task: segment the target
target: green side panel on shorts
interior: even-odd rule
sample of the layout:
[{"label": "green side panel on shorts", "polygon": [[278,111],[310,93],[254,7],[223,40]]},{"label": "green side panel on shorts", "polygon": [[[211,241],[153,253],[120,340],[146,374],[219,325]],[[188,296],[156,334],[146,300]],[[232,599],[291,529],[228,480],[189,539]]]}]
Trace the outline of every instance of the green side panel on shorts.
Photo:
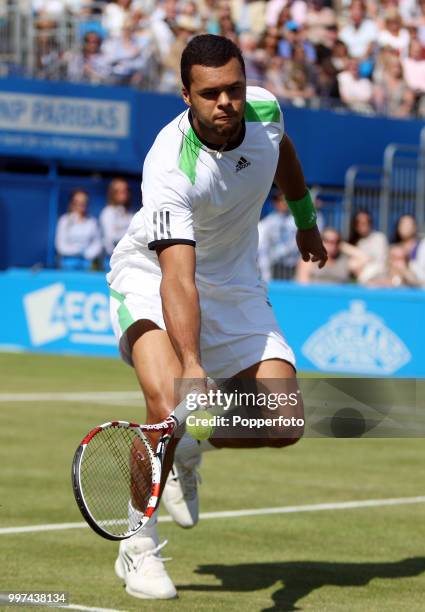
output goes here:
[{"label": "green side panel on shorts", "polygon": [[134,320],[131,315],[127,307],[124,303],[121,303],[121,304],[118,309],[118,318],[120,327],[123,333],[134,323]]},{"label": "green side panel on shorts", "polygon": [[124,295],[111,288],[110,289],[110,296],[116,298],[120,303],[118,310],[118,317],[120,328],[123,333],[135,322],[124,302],[125,298]]},{"label": "green side panel on shorts", "polygon": [[125,298],[126,297],[122,294],[121,294],[112,288],[110,286],[109,290],[110,292],[110,296],[113,297],[122,303],[124,302]]},{"label": "green side panel on shorts", "polygon": [[273,122],[280,123],[280,108],[277,102],[273,100],[269,101],[259,101],[247,102],[246,104],[244,117],[247,122]]},{"label": "green side panel on shorts", "polygon": [[189,128],[188,132],[185,134],[179,159],[179,167],[187,176],[192,184],[192,186],[195,182],[196,176],[196,167],[197,161],[202,144],[199,140],[192,128]]}]

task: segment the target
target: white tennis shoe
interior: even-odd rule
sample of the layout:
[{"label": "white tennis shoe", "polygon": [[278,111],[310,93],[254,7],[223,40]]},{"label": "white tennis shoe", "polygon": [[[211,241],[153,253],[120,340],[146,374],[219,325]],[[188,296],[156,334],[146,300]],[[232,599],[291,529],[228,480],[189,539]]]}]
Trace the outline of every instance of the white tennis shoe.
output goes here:
[{"label": "white tennis shoe", "polygon": [[167,511],[178,525],[184,528],[191,528],[195,526],[199,519],[199,502],[197,486],[200,481],[200,476],[197,470],[201,462],[201,456],[200,452],[183,462],[179,460],[177,446],[175,460],[166,482],[162,496],[162,501]]},{"label": "white tennis shoe", "polygon": [[168,599],[175,598],[177,594],[175,587],[164,567],[164,562],[169,558],[163,558],[158,554],[167,543],[166,539],[162,544],[158,544],[156,537],[136,535],[120,542],[118,558],[115,563],[115,571],[118,577],[125,581],[127,594],[143,599]]}]

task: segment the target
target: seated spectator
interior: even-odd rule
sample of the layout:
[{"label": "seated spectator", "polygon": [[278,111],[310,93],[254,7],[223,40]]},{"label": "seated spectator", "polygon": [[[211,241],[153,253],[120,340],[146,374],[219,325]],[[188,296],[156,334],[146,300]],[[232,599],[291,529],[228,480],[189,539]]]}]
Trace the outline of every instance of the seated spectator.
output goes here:
[{"label": "seated spectator", "polygon": [[353,0],[350,7],[350,18],[348,23],[341,31],[338,38],[347,45],[349,55],[354,58],[360,60],[365,60],[371,56],[375,45],[378,32],[376,25],[372,20],[366,18],[366,10],[365,3],[361,0]]},{"label": "seated spectator", "polygon": [[223,3],[220,7],[218,18],[218,34],[225,37],[230,39],[236,44],[238,44],[238,37],[235,23],[234,23],[229,5],[227,3]]},{"label": "seated spectator", "polygon": [[278,53],[286,59],[290,59],[293,55],[294,49],[296,47],[302,46],[304,51],[305,61],[310,63],[314,63],[316,59],[316,52],[315,48],[310,41],[304,39],[303,32],[296,22],[290,21],[285,24],[283,32],[283,37],[278,46]]},{"label": "seated spectator", "polygon": [[341,40],[337,40],[333,48],[331,53],[330,60],[333,66],[337,73],[341,72],[347,69],[349,57],[347,45]]},{"label": "seated spectator", "polygon": [[127,230],[132,218],[130,210],[131,203],[129,186],[126,180],[117,178],[110,183],[108,190],[106,205],[101,212],[99,219],[105,256],[105,269],[109,269],[109,260],[115,247],[121,239]]},{"label": "seated spectator", "polygon": [[380,47],[390,47],[399,53],[402,57],[407,55],[410,38],[408,30],[402,27],[402,21],[400,16],[396,9],[390,9],[385,16],[385,27],[378,35],[377,42]]},{"label": "seated spectator", "polygon": [[101,37],[95,32],[88,32],[84,35],[82,48],[81,52],[70,52],[64,56],[64,61],[67,67],[67,77],[70,81],[96,83],[106,82],[109,74],[107,63],[104,56],[101,52]]},{"label": "seated spectator", "polygon": [[332,100],[336,101],[340,99],[337,73],[330,58],[323,60],[316,68],[314,75],[313,82],[315,93],[315,95],[324,100]]},{"label": "seated spectator", "polygon": [[279,99],[285,98],[286,94],[286,89],[284,84],[285,78],[285,61],[283,57],[275,56],[269,60],[265,74],[265,81],[264,86]]},{"label": "seated spectator", "polygon": [[299,260],[296,268],[295,281],[302,283],[336,283],[334,284],[346,283],[350,281],[350,268],[348,255],[343,252],[341,237],[338,231],[331,227],[326,227],[322,233],[322,240],[328,254],[328,259],[326,264],[321,270],[316,262]]},{"label": "seated spectator", "polygon": [[149,40],[136,34],[134,22],[130,19],[123,24],[121,36],[106,40],[103,46],[104,57],[108,67],[112,81],[116,84],[123,85],[127,84],[140,85],[146,77],[149,70],[149,63],[151,55],[150,44]]},{"label": "seated spectator", "polygon": [[86,270],[90,269],[95,259],[100,255],[102,248],[100,233],[96,219],[87,215],[88,201],[88,194],[84,190],[76,189],[71,195],[69,203],[68,212],[60,217],[56,228],[55,245],[59,258],[58,267],[67,270]]},{"label": "seated spectator", "polygon": [[258,46],[258,50],[261,51],[261,55],[266,66],[269,66],[269,64],[278,53],[279,43],[281,37],[277,28],[273,27],[268,27],[263,34],[259,41]]},{"label": "seated spectator", "polygon": [[339,73],[337,77],[340,97],[341,99],[349,108],[358,112],[370,112],[372,108],[371,104],[373,96],[373,87],[371,81],[367,78],[361,77],[359,71],[359,62],[354,59],[350,59],[347,64],[347,69]]},{"label": "seated spectator", "polygon": [[294,274],[295,268],[299,257],[299,253],[296,241],[296,234],[297,230],[294,219],[282,194],[276,191],[273,196],[272,200],[274,211],[261,220],[258,227],[259,231],[258,263],[260,274],[262,279],[267,282],[273,278],[292,278]]},{"label": "seated spectator", "polygon": [[408,56],[402,60],[403,73],[407,86],[417,95],[422,95],[425,91],[425,63],[424,50],[418,40],[412,40],[410,43]]},{"label": "seated spectator", "polygon": [[290,99],[294,105],[302,107],[306,105],[306,102],[314,97],[315,91],[311,80],[312,76],[309,73],[307,66],[301,63],[292,61],[286,66],[286,77],[284,82],[285,92],[285,98]]},{"label": "seated spectator", "polygon": [[384,233],[373,230],[371,216],[366,210],[360,210],[354,214],[352,219],[349,240],[349,244],[357,247],[363,254],[365,258],[357,258],[355,262],[351,267],[354,275],[358,282],[365,285],[369,283],[377,278],[385,276],[387,270],[388,250],[388,242]]},{"label": "seated spectator", "polygon": [[416,220],[412,215],[407,214],[400,217],[397,222],[393,243],[401,247],[404,251],[409,262],[416,259],[419,243],[420,242],[418,232]]},{"label": "seated spectator", "polygon": [[388,261],[388,269],[385,275],[381,277],[377,277],[369,281],[368,285],[378,287],[419,287],[421,283],[414,270],[409,265],[408,259],[402,246],[397,244],[390,247]]},{"label": "seated spectator", "polygon": [[403,77],[402,65],[399,58],[394,53],[389,59],[382,73],[381,82],[375,87],[373,96],[375,109],[379,112],[395,117],[407,117],[412,113],[415,102],[415,96],[412,90],[409,89]]},{"label": "seated spectator", "polygon": [[58,79],[61,75],[61,62],[60,45],[58,40],[54,34],[56,30],[48,28],[42,28],[39,32],[37,38],[37,44],[35,60],[35,65],[37,78],[46,79]]}]

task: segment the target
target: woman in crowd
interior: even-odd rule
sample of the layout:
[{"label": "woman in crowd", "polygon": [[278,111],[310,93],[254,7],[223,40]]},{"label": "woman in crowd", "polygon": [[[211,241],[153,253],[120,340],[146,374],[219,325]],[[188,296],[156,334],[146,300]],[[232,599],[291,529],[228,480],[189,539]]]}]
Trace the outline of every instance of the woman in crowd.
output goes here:
[{"label": "woman in crowd", "polygon": [[352,268],[352,272],[360,284],[368,284],[376,278],[384,276],[386,272],[388,259],[388,242],[384,233],[373,230],[371,215],[366,210],[358,210],[352,218],[349,240],[349,244],[356,247],[362,252],[364,257],[358,258]]},{"label": "woman in crowd", "polygon": [[417,40],[412,40],[409,46],[409,52],[408,56],[402,60],[403,72],[406,83],[411,90],[419,97],[425,93],[425,65],[424,50],[419,41]]},{"label": "woman in crowd", "polygon": [[86,191],[77,189],[72,192],[69,203],[68,212],[61,216],[59,219],[56,231],[55,242],[56,249],[59,256],[58,267],[67,270],[87,270],[91,268],[94,261],[100,254],[102,250],[102,246],[99,229],[96,219],[88,216],[88,195]]},{"label": "woman in crowd", "polygon": [[404,79],[402,65],[398,56],[394,52],[387,57],[380,79],[380,83],[375,86],[373,95],[374,99],[374,105],[377,110],[390,116],[399,117],[407,117],[412,114],[415,102],[415,96],[413,92],[407,85]]},{"label": "woman in crowd", "polygon": [[105,259],[104,266],[107,271],[109,268],[109,260],[113,250],[128,228],[132,217],[130,210],[131,203],[129,186],[126,180],[119,178],[115,178],[109,185],[107,197],[107,204],[103,209],[99,217],[102,234],[103,246],[105,253]]},{"label": "woman in crowd", "polygon": [[400,15],[397,11],[397,9],[392,8],[387,11],[385,18],[385,23],[384,27],[380,32],[377,39],[378,45],[382,48],[387,46],[398,52],[402,57],[407,54],[410,38],[408,30],[403,27],[403,22]]},{"label": "woman in crowd", "polygon": [[419,243],[419,239],[416,220],[412,215],[406,214],[399,218],[395,229],[394,244],[401,247],[406,255],[407,261],[412,261],[416,259]]}]

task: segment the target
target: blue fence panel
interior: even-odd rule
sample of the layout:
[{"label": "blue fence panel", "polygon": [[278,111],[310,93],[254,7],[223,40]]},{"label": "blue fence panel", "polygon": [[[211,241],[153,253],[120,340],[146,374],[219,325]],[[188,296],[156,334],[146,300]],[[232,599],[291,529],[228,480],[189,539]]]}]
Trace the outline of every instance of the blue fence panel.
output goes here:
[{"label": "blue fence panel", "polygon": [[51,198],[53,183],[47,177],[29,176],[9,175],[8,180],[2,180],[4,176],[0,175],[1,188],[0,193],[0,267],[4,267],[10,262],[17,266],[32,266],[36,264],[46,265],[48,246],[50,239],[49,229],[52,203]]},{"label": "blue fence panel", "polygon": [[[298,370],[303,371],[316,371],[379,376],[425,377],[425,333],[421,322],[425,305],[425,292],[418,290],[369,290],[356,287],[303,286],[292,283],[274,282],[270,284],[270,296],[276,315],[288,341],[296,353]],[[3,323],[0,333],[0,350],[12,349],[56,353],[73,353],[85,355],[114,356],[118,354],[110,323],[108,291],[104,275],[100,273],[88,274],[45,271],[37,273],[21,270],[11,270],[0,274],[0,291],[3,298],[0,305],[0,316]]]}]

